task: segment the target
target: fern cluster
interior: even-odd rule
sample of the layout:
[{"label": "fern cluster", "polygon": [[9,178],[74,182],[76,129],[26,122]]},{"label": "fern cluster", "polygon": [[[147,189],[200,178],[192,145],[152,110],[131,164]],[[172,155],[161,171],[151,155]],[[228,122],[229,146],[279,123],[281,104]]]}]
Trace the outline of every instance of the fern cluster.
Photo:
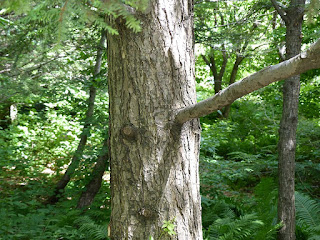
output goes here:
[{"label": "fern cluster", "polygon": [[312,199],[308,196],[299,192],[295,193],[296,216],[297,219],[296,224],[298,233],[296,234],[302,234],[307,237],[308,240],[319,240],[320,238],[320,205],[317,201]]},{"label": "fern cluster", "polygon": [[6,240],[25,239],[40,240],[49,239],[87,240],[89,239],[96,240],[107,239],[107,225],[109,212],[95,206],[86,212],[82,212],[73,208],[75,204],[74,200],[58,204],[59,205],[53,206],[49,205],[45,206],[39,201],[30,199],[37,194],[44,194],[39,191],[40,187],[37,185],[33,188],[25,187],[28,189],[24,192],[20,192],[18,189],[11,193],[15,195],[5,196],[0,201],[0,219],[1,223],[0,230],[0,239]]},{"label": "fern cluster", "polygon": [[94,221],[88,216],[82,216],[75,220],[75,222],[79,227],[80,232],[82,232],[88,238],[86,239],[98,240],[102,240],[107,238],[108,234],[108,228],[107,224],[101,225],[98,224]]},{"label": "fern cluster", "polygon": [[[257,238],[257,234],[262,230],[264,226],[264,222],[260,220],[258,214],[254,213],[244,213],[239,215],[239,212],[235,205],[233,205],[222,200],[210,200],[203,198],[205,203],[203,207],[203,221],[204,233],[205,239],[210,240],[244,240],[269,239],[267,238]],[[270,235],[272,235],[270,229],[267,230],[270,231]]]},{"label": "fern cluster", "polygon": [[255,194],[253,199],[247,201],[248,206],[245,206],[244,202],[241,203],[236,201],[231,198],[220,196],[213,200],[203,197],[202,196],[203,212],[203,219],[204,235],[207,240],[227,240],[231,239],[260,240],[274,240],[277,229],[282,225],[277,224],[276,213],[277,215],[276,206],[276,199],[277,193],[275,190],[275,185],[271,178],[266,178],[261,181],[255,189]]},{"label": "fern cluster", "polygon": [[[204,236],[206,240],[236,240],[240,239],[247,240],[272,240],[276,239],[276,233],[283,225],[277,222],[277,188],[273,178],[264,178],[255,188],[253,199],[255,203],[251,208],[247,208],[238,205],[239,203],[233,202],[232,199],[220,196],[213,200],[202,196],[203,214],[203,222]],[[296,235],[298,240],[320,240],[320,203],[312,199],[308,196],[299,192],[295,192],[296,204]]]}]

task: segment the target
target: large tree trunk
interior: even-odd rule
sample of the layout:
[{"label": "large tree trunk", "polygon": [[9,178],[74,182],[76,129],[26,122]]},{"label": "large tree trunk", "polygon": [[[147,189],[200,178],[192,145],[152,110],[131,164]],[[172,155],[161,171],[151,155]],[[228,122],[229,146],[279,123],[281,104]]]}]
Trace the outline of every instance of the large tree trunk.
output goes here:
[{"label": "large tree trunk", "polygon": [[64,175],[59,181],[56,186],[54,190],[54,194],[48,199],[48,203],[53,204],[59,201],[62,193],[69,182],[76,169],[77,168],[82,157],[83,152],[87,141],[88,136],[90,132],[92,117],[93,116],[96,93],[97,90],[94,83],[96,76],[100,73],[103,51],[103,47],[106,40],[106,33],[102,30],[100,41],[97,50],[97,54],[93,80],[89,90],[88,106],[84,126],[80,137],[80,141],[71,161]]},{"label": "large tree trunk", "polygon": [[[191,0],[156,0],[150,2],[149,12],[144,14],[137,12],[136,17],[141,21],[142,31],[138,33],[134,33],[125,27],[125,23],[120,19],[112,22],[113,26],[119,31],[119,35],[108,35],[109,85],[110,109],[110,152],[112,208],[110,227],[111,239],[147,239],[151,236],[156,240],[162,235],[162,239],[202,239],[201,215],[199,187],[198,161],[200,133],[199,120],[195,119],[183,124],[173,124],[175,110],[196,103],[194,72],[193,25],[193,4]],[[172,237],[164,233],[161,227],[164,221],[174,219],[176,235]]]},{"label": "large tree trunk", "polygon": [[[231,103],[238,98],[274,82],[299,74],[308,70],[320,67],[320,40],[302,54],[274,66],[268,67],[231,85],[212,97],[197,103],[195,93],[192,21],[192,1],[156,0],[152,2],[148,13],[136,13],[135,15],[142,23],[142,32],[134,33],[126,28],[125,23],[121,18],[110,22],[118,31],[120,35],[109,35],[108,40],[110,116],[110,148],[112,215],[111,213],[110,232],[111,239],[148,239],[149,235],[156,239],[163,233],[161,226],[165,220],[175,219],[177,235],[171,239],[202,239],[198,167],[198,160],[200,131],[198,117],[206,115]],[[163,239],[170,239],[166,234]]]},{"label": "large tree trunk", "polygon": [[[278,146],[279,158],[278,168],[279,176],[279,188],[278,211],[278,221],[283,223],[285,225],[278,231],[278,240],[295,240],[295,200],[294,196],[295,186],[295,162],[296,140],[296,133],[298,121],[298,110],[300,86],[300,76],[298,75],[285,80],[283,87],[283,108],[279,131],[279,142]],[[286,58],[288,59],[295,56],[300,53],[301,49],[303,16],[305,0],[291,0],[290,5],[286,11],[286,14],[280,14],[285,22],[286,26]],[[281,12],[280,8],[277,10]]]}]

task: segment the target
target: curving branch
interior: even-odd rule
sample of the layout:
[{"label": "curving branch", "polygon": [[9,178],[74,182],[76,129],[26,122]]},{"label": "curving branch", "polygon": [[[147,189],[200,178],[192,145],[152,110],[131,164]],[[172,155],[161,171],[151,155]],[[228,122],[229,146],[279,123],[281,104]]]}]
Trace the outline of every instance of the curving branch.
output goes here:
[{"label": "curving branch", "polygon": [[182,124],[192,119],[207,115],[231,103],[237,99],[254,91],[264,87],[270,84],[302,73],[312,69],[320,68],[320,39],[318,39],[308,50],[294,57],[275,65],[267,67],[233,84],[211,97],[195,104],[188,106],[177,111],[174,121],[178,124]]},{"label": "curving branch", "polygon": [[289,22],[289,19],[287,15],[286,14],[285,10],[282,9],[286,8],[284,6],[280,6],[280,4],[275,0],[271,0],[272,3],[274,7],[281,17],[285,22]]}]

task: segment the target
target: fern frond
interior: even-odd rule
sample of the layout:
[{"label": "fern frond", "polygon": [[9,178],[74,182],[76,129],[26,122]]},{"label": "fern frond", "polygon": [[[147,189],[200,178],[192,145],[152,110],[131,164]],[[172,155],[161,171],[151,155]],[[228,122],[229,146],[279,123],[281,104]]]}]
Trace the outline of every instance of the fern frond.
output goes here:
[{"label": "fern frond", "polygon": [[265,224],[262,221],[258,220],[256,214],[247,214],[242,216],[238,219],[230,218],[222,218],[218,219],[209,227],[208,232],[208,236],[210,239],[229,240],[244,240],[253,239],[255,232]]},{"label": "fern frond", "polygon": [[298,221],[298,222],[303,223],[310,227],[315,228],[319,226],[320,218],[320,207],[318,203],[314,200],[313,200],[308,196],[298,192],[295,192],[296,213]]},{"label": "fern frond", "polygon": [[94,222],[91,218],[87,216],[83,216],[75,220],[75,222],[78,226],[79,224],[79,229],[82,233],[86,234],[89,239],[95,240],[99,240],[106,239],[108,235],[107,225],[99,225]]},{"label": "fern frond", "polygon": [[320,235],[315,235],[309,238],[307,239],[310,240],[320,240]]}]

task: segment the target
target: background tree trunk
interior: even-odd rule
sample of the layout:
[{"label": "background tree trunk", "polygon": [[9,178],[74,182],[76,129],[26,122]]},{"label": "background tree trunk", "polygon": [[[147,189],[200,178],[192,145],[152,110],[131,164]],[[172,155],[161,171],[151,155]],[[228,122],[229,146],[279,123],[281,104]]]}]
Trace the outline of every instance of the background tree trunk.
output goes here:
[{"label": "background tree trunk", "polygon": [[224,45],[223,48],[221,52],[223,57],[223,60],[220,67],[220,71],[218,73],[216,61],[214,53],[214,49],[211,49],[211,52],[207,59],[207,57],[203,55],[202,56],[202,57],[205,62],[210,69],[214,78],[214,87],[215,93],[217,93],[222,90],[222,83],[223,75],[224,75],[228,60],[228,57],[225,50]]},{"label": "background tree trunk", "polygon": [[107,167],[108,163],[108,140],[107,138],[104,142],[102,149],[99,155],[96,163],[92,172],[91,179],[87,185],[86,184],[85,190],[81,195],[78,202],[77,207],[79,209],[87,207],[91,205],[93,201],[101,186],[102,180],[103,175]]},{"label": "background tree trunk", "polygon": [[[136,17],[141,21],[142,31],[137,34],[126,28],[124,21],[120,19],[110,22],[118,30],[119,35],[108,35],[109,85],[110,109],[110,152],[112,209],[110,227],[111,239],[147,239],[151,236],[156,240],[163,234],[161,239],[202,239],[202,234],[198,168],[198,162],[200,131],[199,120],[195,119],[183,124],[173,124],[174,116],[177,109],[196,103],[194,72],[193,25],[193,4],[191,0],[158,0],[150,2],[149,13],[137,13]],[[171,237],[163,232],[161,227],[165,220],[174,220],[176,235]]]},{"label": "background tree trunk", "polygon": [[92,118],[93,114],[96,95],[96,88],[94,84],[95,78],[100,72],[103,52],[106,39],[106,33],[102,31],[100,41],[98,46],[97,53],[95,68],[94,73],[93,80],[89,90],[88,107],[85,120],[84,126],[80,137],[80,141],[71,161],[64,175],[59,181],[56,186],[53,195],[49,198],[48,203],[53,204],[59,201],[62,193],[69,182],[76,169],[77,168],[82,157],[83,152],[87,141],[88,136],[90,132]]},{"label": "background tree trunk", "polygon": [[5,102],[0,102],[1,103],[0,110],[0,130],[8,128],[11,122],[10,121],[10,109],[11,103]]},{"label": "background tree trunk", "polygon": [[[235,82],[237,74],[239,67],[239,66],[245,57],[241,55],[237,55],[236,58],[235,63],[234,63],[232,71],[230,76],[229,85],[233,84]],[[226,106],[223,111],[223,116],[224,118],[228,118],[230,113],[231,107],[232,104],[230,104]]]},{"label": "background tree trunk", "polygon": [[[295,200],[294,196],[295,188],[295,162],[296,140],[296,133],[298,121],[298,110],[300,86],[300,76],[298,75],[293,77],[286,79],[283,86],[283,108],[282,117],[279,130],[279,142],[278,146],[279,158],[278,170],[279,174],[279,189],[278,212],[278,221],[283,223],[285,225],[278,231],[278,240],[295,240]],[[282,9],[277,4],[276,7],[279,13],[285,22],[286,26],[286,60],[300,53],[301,49],[302,35],[302,28],[305,0],[291,0],[290,5],[284,14]]]}]

